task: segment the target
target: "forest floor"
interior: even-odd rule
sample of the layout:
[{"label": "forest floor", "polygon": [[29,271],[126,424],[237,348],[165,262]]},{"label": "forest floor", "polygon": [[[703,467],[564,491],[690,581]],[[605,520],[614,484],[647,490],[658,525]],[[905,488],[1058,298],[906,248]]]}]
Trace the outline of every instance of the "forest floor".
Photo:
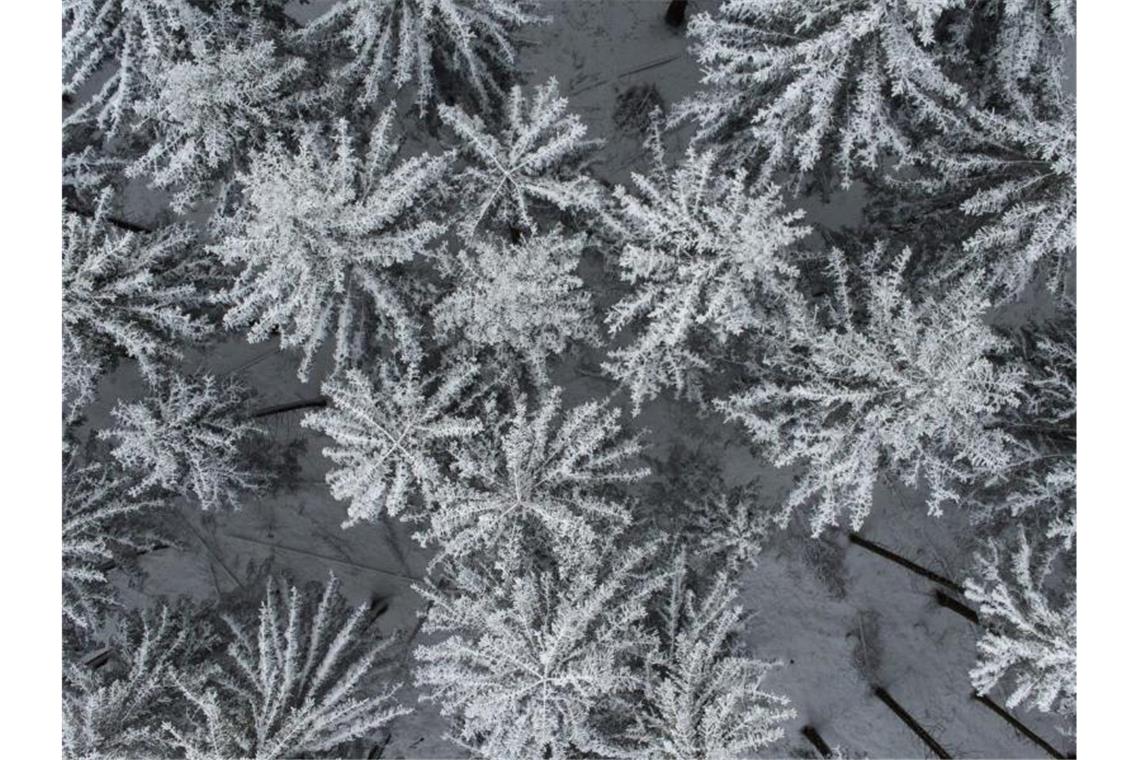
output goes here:
[{"label": "forest floor", "polygon": [[[799,730],[810,723],[832,747],[842,746],[854,757],[907,758],[931,755],[919,738],[872,693],[871,680],[886,689],[954,758],[1042,757],[1044,753],[969,695],[976,632],[970,621],[934,603],[934,583],[849,542],[841,533],[811,540],[805,525],[773,533],[754,566],[742,575],[740,601],[750,614],[743,638],[752,655],[785,663],[767,678],[771,692],[787,695],[800,716],[787,726],[787,737],[765,754],[774,757],[816,757]],[[427,556],[399,522],[341,528],[346,506],[333,500],[324,482],[323,438],[299,426],[301,411],[267,418],[273,443],[300,442],[296,478],[261,498],[248,500],[240,511],[206,514],[187,504],[173,527],[181,544],[143,557],[141,575],[120,579],[133,603],[179,594],[205,600],[248,591],[254,599],[262,572],[286,572],[297,582],[320,581],[333,571],[353,604],[383,597],[390,605],[374,624],[378,631],[395,633],[409,643],[402,680],[407,683],[422,601],[411,585],[423,575]],[[585,119],[592,137],[606,138],[592,171],[607,182],[623,183],[643,159],[644,106],[656,103],[666,107],[696,89],[700,71],[686,50],[685,37],[664,25],[664,0],[579,0],[544,4],[554,23],[529,29],[521,66],[530,85],[557,77],[573,111]],[[638,417],[624,419],[631,429],[643,428],[654,473],[644,490],[670,482],[678,463],[711,462],[726,487],[752,483],[773,506],[780,502],[791,480],[751,456],[744,433],[714,417],[699,417],[691,404],[666,398],[647,405]],[[963,514],[927,515],[920,493],[884,486],[861,534],[959,583],[972,545],[971,526]],[[275,343],[250,344],[237,336],[187,357],[187,368],[242,377],[267,405],[317,397],[320,382],[296,379],[297,356],[279,351]],[[446,722],[407,685],[400,700],[416,710],[391,724],[383,757],[444,758],[461,754],[446,738]],[[615,385],[594,375],[597,356],[569,357],[554,373],[570,404],[611,394]],[[145,391],[134,369],[126,365],[106,378],[87,420],[94,428],[104,423],[115,399],[137,399]],[[828,203],[806,202],[810,222],[835,227],[861,221],[858,187]],[[154,193],[135,187],[127,210],[133,221],[146,223],[163,204]],[[1074,744],[1037,713],[1017,711],[1017,716],[1064,753]],[[314,2],[295,9],[309,18],[327,8],[328,2]],[[673,156],[683,150],[685,134],[668,136]],[[689,2],[690,12],[715,9],[714,0]],[[329,362],[312,371],[319,379]],[[597,283],[600,272],[582,274]]]}]

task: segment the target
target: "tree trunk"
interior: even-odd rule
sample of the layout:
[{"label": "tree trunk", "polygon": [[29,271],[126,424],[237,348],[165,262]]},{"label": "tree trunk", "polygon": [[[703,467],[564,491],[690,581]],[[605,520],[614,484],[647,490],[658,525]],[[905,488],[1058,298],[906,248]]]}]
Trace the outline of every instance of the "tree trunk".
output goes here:
[{"label": "tree trunk", "polygon": [[264,407],[253,412],[248,416],[252,419],[256,419],[303,409],[314,408],[325,408],[328,404],[328,399],[322,396],[320,397]]},{"label": "tree trunk", "polygon": [[84,656],[82,660],[83,664],[93,669],[97,669],[105,665],[110,659],[113,651],[108,646],[101,649]]},{"label": "tree trunk", "polygon": [[[171,548],[171,544],[163,543],[160,542],[150,547],[136,551],[133,556],[136,558],[152,552],[167,548]],[[108,572],[112,570],[118,565],[114,559],[105,561],[98,566],[98,570],[104,572]]]},{"label": "tree trunk", "polygon": [[370,627],[374,622],[388,610],[389,606],[388,600],[385,597],[377,595],[370,602],[367,613],[368,617],[364,627],[366,629]]},{"label": "tree trunk", "polygon": [[381,744],[373,745],[366,756],[366,760],[376,760],[382,757],[384,751],[391,739],[391,734],[387,733]]},{"label": "tree trunk", "polygon": [[991,710],[1042,749],[1052,757],[1060,759],[1066,757],[1042,738],[985,695],[974,693],[971,697],[980,702]]},{"label": "tree trunk", "polygon": [[877,686],[874,690],[875,696],[885,703],[927,746],[938,758],[948,759],[952,756],[928,734],[902,706],[898,704],[884,688]]},{"label": "tree trunk", "polygon": [[955,599],[939,589],[935,591],[934,597],[936,602],[941,606],[957,613],[976,625],[980,623],[979,617],[976,611],[970,607]]},{"label": "tree trunk", "polygon": [[927,578],[958,593],[964,593],[963,587],[949,579],[925,568],[873,542],[863,538],[852,531],[848,536],[852,543],[899,564],[915,573]]},{"label": "tree trunk", "polygon": [[[117,218],[108,216],[103,219],[104,222],[125,231],[139,233],[149,233],[154,231],[150,228]],[[94,213],[69,205],[65,209],[71,213],[90,218],[94,218]]]},{"label": "tree trunk", "polygon": [[801,734],[810,742],[820,755],[820,756],[826,760],[832,757],[832,750],[822,738],[813,726],[807,725],[801,729]]},{"label": "tree trunk", "polygon": [[667,8],[665,16],[665,20],[668,25],[678,29],[683,26],[685,22],[685,16],[687,5],[687,0],[671,0]]}]

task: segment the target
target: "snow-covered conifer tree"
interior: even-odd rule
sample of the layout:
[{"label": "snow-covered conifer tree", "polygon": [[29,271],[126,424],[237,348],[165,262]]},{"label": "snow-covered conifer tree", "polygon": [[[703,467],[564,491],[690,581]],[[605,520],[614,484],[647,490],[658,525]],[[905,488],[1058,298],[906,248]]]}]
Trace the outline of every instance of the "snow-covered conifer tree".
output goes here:
[{"label": "snow-covered conifer tree", "polygon": [[628,741],[634,748],[629,756],[670,759],[751,757],[785,735],[781,724],[797,716],[787,698],[763,690],[762,680],[777,663],[764,662],[737,651],[733,640],[743,623],[743,609],[735,604],[736,592],[724,574],[717,576],[708,589],[698,596],[687,577],[684,551],[676,559],[670,591],[663,613],[664,641],[647,675],[646,706],[639,710],[637,724]]},{"label": "snow-covered conifer tree", "polygon": [[64,148],[61,179],[65,194],[69,191],[78,196],[98,196],[126,166],[126,160],[117,157],[106,155],[91,145],[69,149],[69,141],[65,127]]},{"label": "snow-covered conifer tree", "polygon": [[448,168],[451,157],[424,154],[397,162],[399,143],[392,133],[394,106],[385,111],[375,125],[363,154],[357,149],[346,122],[341,121],[330,137],[311,130],[303,133],[294,151],[281,140],[271,140],[238,178],[244,189],[244,204],[220,226],[225,238],[214,248],[226,262],[243,268],[227,297],[234,303],[224,318],[228,327],[248,327],[250,340],[260,341],[278,333],[284,347],[303,351],[299,375],[306,377],[317,349],[333,335],[337,368],[357,362],[363,350],[363,342],[378,318],[405,353],[416,355],[418,346],[414,277],[406,269],[413,259],[425,255],[446,227],[425,217],[424,209]]},{"label": "snow-covered conifer tree", "polygon": [[759,495],[749,488],[735,488],[710,495],[691,507],[695,517],[693,528],[697,537],[696,552],[699,557],[721,563],[734,570],[742,569],[746,566],[755,566],[772,521],[772,512],[766,508]]},{"label": "snow-covered conifer tree", "polygon": [[192,760],[225,757],[283,759],[333,751],[342,744],[365,735],[408,711],[392,701],[399,684],[363,686],[365,680],[379,668],[392,639],[368,634],[366,630],[366,605],[347,610],[335,577],[330,577],[319,599],[270,579],[255,626],[228,616],[229,642],[223,663],[215,670],[177,675],[178,685],[196,719],[188,728],[172,722],[165,725],[173,747]]},{"label": "snow-covered conifer tree", "polygon": [[693,52],[703,68],[705,90],[679,104],[674,119],[694,119],[698,125],[697,139],[734,139],[748,153],[758,150],[768,170],[810,173],[816,170],[834,170],[846,185],[857,170],[877,170],[888,158],[909,161],[915,158],[914,128],[944,129],[958,125],[959,110],[967,104],[967,92],[943,72],[934,27],[947,9],[965,5],[957,0],[725,0],[716,15],[697,13],[687,27],[694,41]]},{"label": "snow-covered conifer tree", "polygon": [[743,423],[764,455],[777,466],[806,465],[788,498],[782,518],[785,523],[795,507],[811,503],[813,532],[818,533],[844,515],[857,530],[870,510],[873,488],[880,473],[888,472],[914,487],[925,485],[930,513],[939,514],[944,503],[960,501],[962,486],[1009,463],[1009,436],[995,425],[995,415],[1018,403],[1025,372],[994,360],[1009,344],[982,320],[989,306],[977,273],[940,296],[913,302],[904,291],[904,276],[909,250],[884,267],[884,246],[879,245],[867,256],[858,276],[866,285],[857,289],[839,252],[832,253],[832,271],[839,282],[830,325],[817,317],[806,303],[788,298],[788,325],[785,340],[772,345],[756,385],[715,403],[729,418]]},{"label": "snow-covered conifer tree", "polygon": [[461,152],[470,162],[454,179],[465,210],[464,232],[470,234],[482,224],[492,221],[500,222],[517,231],[537,231],[534,206],[566,212],[600,212],[601,192],[597,182],[581,172],[584,154],[594,143],[585,139],[586,128],[577,115],[566,113],[567,100],[558,96],[558,82],[552,78],[545,84],[537,87],[528,103],[520,86],[512,87],[505,108],[505,122],[500,130],[485,124],[483,118],[453,106],[440,106],[440,117],[457,135]]},{"label": "snow-covered conifer tree", "polygon": [[63,668],[63,757],[69,760],[96,760],[100,758],[153,757],[169,756],[171,748],[162,723],[178,717],[185,709],[171,677],[192,665],[211,640],[210,629],[192,618],[189,607],[162,605],[144,612],[127,614],[115,628],[110,638],[111,661],[96,668],[80,660],[65,660]]},{"label": "snow-covered conifer tree", "polygon": [[480,421],[457,415],[455,406],[471,384],[478,370],[472,365],[451,366],[438,373],[426,372],[414,364],[401,367],[393,362],[380,363],[375,380],[361,370],[350,370],[325,382],[322,390],[331,401],[327,408],[305,415],[301,424],[329,436],[335,444],[322,452],[334,465],[325,477],[335,499],[349,501],[347,526],[362,521],[378,519],[383,512],[400,517],[418,496],[421,507],[434,498],[434,490],[443,479],[440,461],[448,441],[469,439],[481,430]]},{"label": "snow-covered conifer tree", "polygon": [[1058,590],[1057,577],[1049,578],[1056,553],[1048,550],[1035,556],[1024,531],[1019,525],[1014,546],[1006,546],[993,542],[979,558],[976,575],[966,581],[966,596],[978,605],[985,632],[978,642],[978,662],[970,675],[977,692],[985,694],[1000,683],[1010,687],[1005,703],[1012,708],[1027,702],[1043,712],[1070,714],[1075,710],[1076,690],[1076,597],[1071,574],[1059,582],[1064,586]]},{"label": "snow-covered conifer tree", "polygon": [[373,104],[384,93],[414,83],[418,86],[415,99],[422,112],[439,97],[438,68],[458,77],[473,93],[478,104],[488,107],[492,98],[500,98],[502,83],[512,72],[516,51],[511,35],[524,25],[544,21],[534,13],[533,0],[342,0],[301,31],[302,39],[335,52],[348,48],[349,61],[335,72],[339,84],[359,93],[355,99],[365,105]]},{"label": "snow-covered conifer tree", "polygon": [[73,97],[107,65],[113,65],[112,73],[83,107],[82,118],[90,118],[107,136],[116,136],[123,132],[133,116],[133,108],[152,88],[154,80],[164,68],[188,57],[190,44],[202,34],[203,12],[188,0],[62,0],[64,30],[62,42],[63,93]]},{"label": "snow-covered conifer tree", "polygon": [[586,244],[585,236],[553,232],[510,243],[502,239],[476,238],[447,265],[454,285],[433,310],[437,331],[444,335],[458,334],[475,347],[506,351],[540,368],[548,356],[561,354],[567,347],[579,342],[593,343],[598,339],[596,327],[591,321],[591,299],[576,271]]},{"label": "snow-covered conifer tree", "polygon": [[1017,98],[1033,90],[1040,79],[1054,77],[1062,67],[1065,56],[1065,46],[1074,44],[1076,28],[1076,0],[1051,0],[1047,2],[1031,2],[1027,0],[991,0],[972,6],[973,23],[993,36],[993,44],[985,49],[984,60],[987,69],[988,88],[1000,99]]},{"label": "snow-covered conifer tree", "polygon": [[1050,432],[1060,432],[1067,438],[1075,436],[1077,409],[1077,340],[1075,303],[1068,301],[1060,305],[1057,319],[1052,323],[1046,323],[1040,333],[1034,336],[1030,361],[1032,371],[1027,412]]},{"label": "snow-covered conifer tree", "polygon": [[130,497],[125,481],[98,465],[80,466],[71,461],[64,469],[62,511],[62,564],[64,621],[76,634],[91,635],[100,623],[104,614],[117,603],[108,576],[111,567],[138,552],[144,551],[156,542],[156,537],[147,533],[148,517],[161,509],[160,501]]},{"label": "snow-covered conifer tree", "polygon": [[147,97],[136,105],[137,128],[154,136],[149,149],[126,169],[128,177],[148,177],[153,185],[173,192],[171,207],[176,212],[184,212],[202,197],[272,131],[283,129],[293,117],[292,94],[304,68],[304,60],[282,54],[274,41],[243,33],[238,39],[229,39],[222,45],[199,42],[193,46],[191,58],[164,68]]},{"label": "snow-covered conifer tree", "polygon": [[211,375],[186,378],[173,374],[158,394],[133,403],[119,402],[112,411],[113,424],[99,432],[99,438],[114,442],[113,455],[125,469],[138,477],[131,493],[142,494],[157,488],[198,501],[204,509],[240,506],[241,493],[259,489],[260,477],[246,468],[244,447],[264,431],[247,417],[248,392],[234,380],[220,380]]},{"label": "snow-covered conifer tree", "polygon": [[618,419],[621,413],[594,400],[563,411],[560,388],[552,387],[544,391],[532,408],[525,397],[518,398],[514,414],[476,440],[463,442],[453,448],[455,482],[441,491],[440,502],[432,512],[430,530],[420,534],[421,540],[440,544],[440,557],[464,557],[481,550],[495,551],[504,537],[522,529],[535,546],[578,542],[587,544],[631,521],[626,507],[606,489],[613,484],[627,483],[645,476],[648,470],[628,467],[640,450],[639,440],[623,436]]},{"label": "snow-covered conifer tree", "polygon": [[665,574],[651,574],[652,545],[620,550],[608,545],[564,543],[554,564],[532,562],[523,548],[521,530],[504,548],[497,563],[459,569],[448,577],[448,584],[417,587],[431,602],[423,631],[437,639],[416,648],[416,681],[455,723],[455,740],[481,757],[501,759],[547,757],[553,760],[581,756],[606,745],[601,726],[608,714],[628,715],[636,707],[629,698],[640,683],[634,662],[653,648],[653,638],[643,625],[648,597],[665,584]]},{"label": "snow-covered conifer tree", "polygon": [[111,193],[102,192],[93,218],[65,212],[63,227],[63,395],[72,412],[92,399],[97,378],[121,355],[136,360],[145,379],[153,385],[161,379],[164,364],[181,356],[179,342],[196,342],[210,332],[209,322],[199,313],[210,297],[200,291],[198,283],[204,272],[201,262],[193,257],[194,233],[190,228],[176,224],[151,234],[125,231],[108,222]]},{"label": "snow-covered conifer tree", "polygon": [[1001,424],[1013,437],[1015,442],[1008,465],[992,473],[978,486],[971,489],[969,501],[978,518],[999,526],[1013,516],[1034,535],[1060,540],[1066,551],[1074,548],[1076,537],[1076,350],[1075,312],[1065,309],[1058,320],[1033,326],[1021,335],[1024,347],[1019,358],[1027,371],[1023,403],[1004,414]]},{"label": "snow-covered conifer tree", "polygon": [[[1043,535],[1048,538],[1060,538],[1065,549],[1073,549],[1076,538],[1076,501],[1077,493],[1075,456],[1056,454],[1056,458],[1045,461],[1051,454],[1036,454],[1039,466],[1028,468],[1017,476],[1007,488],[1007,493],[996,506],[1010,515],[1040,524],[1044,527]],[[1032,450],[1026,450],[1026,457],[1034,457]]]},{"label": "snow-covered conifer tree", "polygon": [[811,231],[797,223],[803,212],[786,210],[774,185],[748,189],[743,172],[723,173],[717,167],[723,157],[714,150],[700,152],[691,145],[683,161],[673,170],[666,166],[659,130],[655,128],[648,144],[655,158],[650,176],[633,174],[636,196],[619,186],[615,192],[619,207],[614,220],[621,245],[622,276],[635,290],[612,307],[606,321],[612,333],[632,330],[632,339],[611,351],[611,361],[603,366],[629,389],[636,412],[644,401],[656,397],[666,386],[699,398],[701,372],[709,367],[709,341],[723,345],[732,338],[764,326],[783,292],[793,285],[797,274],[790,248]]},{"label": "snow-covered conifer tree", "polygon": [[922,184],[924,191],[956,198],[967,196],[948,213],[960,219],[963,213],[970,221],[958,260],[948,267],[950,274],[977,269],[987,271],[994,291],[1006,298],[1016,297],[1040,274],[1052,292],[1063,294],[1070,285],[1067,280],[1074,265],[1076,241],[1076,117],[1074,101],[1057,94],[1049,105],[1008,115],[976,110],[971,129],[958,130],[941,142],[930,158],[935,170]]}]

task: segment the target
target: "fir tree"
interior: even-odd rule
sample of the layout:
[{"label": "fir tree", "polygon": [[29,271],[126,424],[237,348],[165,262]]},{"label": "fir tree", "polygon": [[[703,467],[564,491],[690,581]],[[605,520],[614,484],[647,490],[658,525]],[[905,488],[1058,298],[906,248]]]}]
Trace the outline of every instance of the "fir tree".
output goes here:
[{"label": "fir tree", "polygon": [[1018,297],[1039,274],[1052,291],[1064,296],[1075,258],[1076,192],[1076,115],[1074,102],[1057,94],[1052,105],[1007,115],[989,111],[975,111],[974,128],[959,131],[942,141],[931,157],[936,172],[921,185],[925,192],[963,198],[948,215],[952,218],[964,214],[973,221],[957,262],[946,269],[952,275],[977,269],[987,271],[994,291],[1007,299]]},{"label": "fir tree", "polygon": [[556,547],[562,542],[587,544],[631,521],[626,507],[606,491],[609,485],[631,482],[647,475],[647,469],[631,469],[628,464],[640,451],[638,439],[622,437],[618,411],[594,401],[563,411],[560,388],[546,389],[532,408],[525,397],[518,398],[513,416],[481,438],[453,447],[455,484],[447,483],[441,493],[440,504],[432,511],[430,529],[419,536],[423,542],[434,541],[440,545],[440,557],[466,557],[481,551],[494,552],[504,537],[523,529],[536,547],[546,545]]},{"label": "fir tree", "polygon": [[217,669],[178,675],[178,686],[197,719],[189,729],[170,722],[166,726],[172,746],[189,758],[239,757],[264,759],[296,757],[335,750],[338,746],[365,735],[408,711],[392,702],[398,683],[364,689],[365,680],[378,669],[392,640],[366,635],[366,606],[347,610],[336,578],[331,576],[318,600],[294,587],[285,588],[270,578],[255,626],[227,616],[229,639],[225,660]]},{"label": "fir tree", "polygon": [[441,105],[439,110],[442,121],[455,132],[463,155],[469,160],[455,180],[465,211],[463,230],[468,235],[485,222],[496,221],[516,230],[534,232],[537,228],[533,206],[567,212],[600,212],[601,196],[598,184],[581,172],[582,159],[591,142],[584,139],[586,128],[577,115],[566,113],[567,101],[558,95],[558,82],[552,78],[544,85],[536,88],[532,99],[527,103],[519,86],[512,88],[505,107],[505,124],[498,130],[489,127],[480,116],[469,114],[457,107]]},{"label": "fir tree", "polygon": [[198,501],[204,509],[218,509],[226,506],[239,507],[242,492],[258,490],[261,478],[246,468],[247,445],[264,431],[247,418],[248,393],[235,381],[218,379],[211,375],[186,378],[174,374],[158,394],[134,403],[119,402],[112,411],[113,425],[100,431],[99,438],[115,442],[112,454],[125,469],[138,477],[131,493],[137,495],[157,489]]},{"label": "fir tree", "polygon": [[570,236],[555,232],[528,238],[515,244],[478,237],[447,266],[454,286],[432,311],[436,327],[442,336],[460,335],[476,349],[488,348],[522,358],[532,366],[541,367],[548,356],[558,355],[577,342],[594,343],[598,341],[597,331],[591,320],[591,299],[576,271],[586,244],[584,235]]},{"label": "fir tree", "polygon": [[764,691],[761,682],[776,664],[757,660],[735,651],[734,637],[743,625],[743,608],[734,605],[736,594],[724,574],[717,576],[708,590],[698,597],[685,570],[685,553],[681,551],[676,560],[664,613],[664,640],[645,685],[646,703],[628,740],[635,748],[630,757],[674,758],[678,760],[699,757],[731,758],[751,757],[785,735],[781,724],[797,716],[787,698]]},{"label": "fir tree", "polygon": [[987,70],[986,97],[1000,101],[1016,100],[1035,90],[1040,82],[1058,76],[1063,66],[1067,47],[1074,43],[1076,28],[1075,0],[1051,0],[1047,2],[1030,2],[1026,0],[991,0],[973,6],[970,14],[978,35],[992,38],[992,44],[984,48],[983,65]]},{"label": "fir tree", "polygon": [[[1036,454],[1036,467],[1028,468],[1017,476],[997,506],[1002,511],[1035,524],[1043,524],[1043,536],[1050,539],[1060,539],[1066,550],[1075,547],[1076,533],[1076,505],[1077,489],[1075,456],[1057,455],[1056,459],[1044,461],[1048,455]],[[1026,457],[1034,457],[1033,452],[1029,450]]]},{"label": "fir tree", "polygon": [[728,418],[744,423],[762,454],[778,466],[806,465],[780,516],[785,525],[795,507],[812,504],[812,531],[817,534],[846,514],[853,529],[860,527],[871,506],[873,488],[880,473],[889,472],[913,487],[926,486],[929,512],[939,515],[944,504],[960,502],[963,487],[1009,463],[1010,438],[996,426],[996,415],[1018,403],[1025,372],[995,361],[1009,345],[982,320],[989,306],[977,275],[967,278],[940,297],[914,302],[904,293],[904,272],[910,252],[906,251],[887,267],[880,263],[885,249],[878,245],[860,268],[865,287],[854,289],[847,266],[835,251],[831,263],[838,285],[831,325],[817,319],[806,303],[789,300],[787,337],[766,356],[761,378],[753,387],[714,403]]},{"label": "fir tree", "polygon": [[337,51],[347,47],[351,59],[334,73],[338,84],[358,93],[357,102],[369,106],[381,97],[414,82],[417,87],[415,100],[422,114],[441,94],[440,69],[461,80],[482,107],[490,107],[490,101],[501,97],[501,82],[510,76],[517,53],[511,35],[525,25],[545,21],[533,13],[534,3],[530,0],[344,0],[305,27],[300,37],[319,48]]},{"label": "fir tree", "polygon": [[1023,528],[1019,525],[1014,546],[1007,547],[992,541],[986,551],[979,555],[976,575],[966,582],[966,597],[978,604],[985,632],[978,642],[978,662],[970,675],[979,694],[986,694],[1000,683],[1011,687],[1005,702],[1011,708],[1027,702],[1043,712],[1055,711],[1063,715],[1073,714],[1076,697],[1076,601],[1072,576],[1061,579],[1065,587],[1059,591],[1049,591],[1057,585],[1048,580],[1056,553],[1048,551],[1035,557]]},{"label": "fir tree", "polygon": [[122,230],[109,223],[111,192],[102,192],[93,217],[65,212],[63,228],[63,394],[71,415],[93,398],[97,380],[121,355],[135,360],[145,379],[152,384],[159,382],[168,363],[181,357],[179,342],[199,342],[210,332],[210,325],[200,312],[210,298],[198,288],[207,271],[193,256],[194,233],[189,227],[175,225],[147,235]]},{"label": "fir tree", "polygon": [[462,567],[448,577],[448,590],[437,584],[416,588],[432,602],[423,631],[440,636],[437,642],[416,647],[417,682],[456,724],[456,741],[479,756],[496,758],[575,757],[604,746],[605,738],[599,727],[609,712],[627,713],[634,707],[627,698],[640,683],[632,662],[652,647],[652,636],[644,627],[647,598],[664,584],[664,576],[647,576],[646,565],[653,555],[652,546],[620,551],[610,547],[563,545],[560,559],[547,568],[527,560],[519,530],[493,566]]},{"label": "fir tree", "polygon": [[701,558],[725,565],[733,570],[740,570],[747,566],[755,567],[762,547],[768,535],[772,517],[761,501],[760,496],[749,488],[736,488],[711,495],[690,507],[696,517],[692,530],[697,535],[696,553]]},{"label": "fir tree", "polygon": [[201,653],[211,642],[211,630],[193,619],[188,607],[162,605],[149,611],[125,615],[112,634],[110,644],[112,660],[96,668],[82,661],[65,659],[63,670],[63,757],[69,760],[95,760],[103,758],[150,757],[169,756],[171,749],[162,723],[178,718],[185,707],[172,680],[175,675],[196,665]]},{"label": "fir tree", "polygon": [[655,158],[650,176],[632,175],[638,196],[619,186],[614,193],[619,206],[614,222],[620,243],[622,276],[635,290],[612,307],[606,321],[613,335],[629,328],[633,340],[611,351],[611,361],[603,366],[629,389],[636,412],[666,386],[699,398],[701,372],[709,367],[710,342],[722,346],[734,337],[765,327],[783,292],[793,285],[798,271],[792,264],[791,247],[811,231],[796,224],[803,212],[785,210],[775,186],[748,189],[742,172],[722,174],[715,168],[722,158],[715,150],[700,152],[691,145],[683,162],[671,171],[666,165],[659,131],[655,128],[648,144]]},{"label": "fir tree", "polygon": [[92,636],[107,613],[119,604],[108,576],[111,568],[139,552],[145,551],[156,543],[156,537],[148,528],[149,517],[163,508],[159,501],[130,496],[126,482],[99,465],[81,466],[72,461],[65,466],[63,474],[62,534],[63,615],[65,624],[74,633],[84,636]]},{"label": "fir tree", "polygon": [[94,196],[97,202],[102,190],[108,187],[123,170],[127,162],[121,158],[107,155],[91,145],[69,147],[70,140],[65,126],[64,149],[61,180],[65,195],[70,192],[77,196],[85,198]]},{"label": "fir tree", "polygon": [[291,98],[305,65],[302,59],[281,54],[273,40],[259,38],[254,31],[228,40],[223,44],[201,42],[194,45],[189,59],[164,68],[147,98],[137,104],[137,128],[154,136],[149,149],[126,169],[127,177],[148,177],[152,185],[173,192],[171,208],[182,213],[208,194],[212,187],[231,172],[270,131],[278,130],[292,118]]},{"label": "fir tree", "polygon": [[109,137],[116,137],[123,133],[133,117],[136,104],[154,89],[154,81],[163,69],[188,57],[190,42],[200,37],[204,20],[202,12],[187,0],[62,0],[64,30],[62,43],[63,93],[73,97],[107,65],[114,67],[108,79],[82,108],[78,118],[91,120]]},{"label": "fir tree", "polygon": [[734,139],[746,154],[760,149],[767,170],[808,173],[834,170],[846,186],[857,170],[878,170],[888,159],[909,162],[916,158],[915,132],[956,128],[960,111],[967,103],[967,92],[942,71],[942,52],[935,41],[935,27],[947,8],[964,5],[958,0],[726,0],[715,15],[699,13],[689,22],[688,33],[694,39],[693,52],[703,67],[706,90],[679,104],[673,120],[695,119],[698,140]]},{"label": "fir tree", "polygon": [[1058,319],[1028,328],[1013,336],[1023,345],[1016,357],[1027,371],[1023,402],[1003,415],[1001,425],[1015,440],[1009,464],[992,473],[969,493],[971,506],[979,520],[998,527],[1013,517],[1034,535],[1059,540],[1067,551],[1074,547],[1076,535],[1076,348],[1075,312],[1064,307]]},{"label": "fir tree", "polygon": [[399,144],[392,134],[395,107],[389,107],[377,121],[363,155],[357,150],[346,121],[339,122],[330,140],[313,130],[304,132],[295,151],[288,150],[282,140],[272,140],[239,177],[246,202],[222,224],[223,240],[214,248],[223,260],[242,269],[227,297],[233,304],[224,319],[228,327],[248,327],[250,340],[259,341],[279,333],[283,347],[302,350],[299,377],[307,377],[316,351],[334,335],[334,361],[338,368],[356,363],[362,354],[364,338],[378,318],[408,355],[418,353],[417,295],[408,268],[413,260],[426,254],[446,228],[424,216],[424,208],[450,165],[450,157],[422,155],[396,162]]},{"label": "fir tree", "polygon": [[455,408],[476,375],[476,368],[468,365],[453,366],[435,375],[413,365],[401,367],[391,361],[379,365],[376,382],[360,370],[350,370],[325,382],[322,390],[331,401],[327,408],[305,415],[301,424],[329,436],[335,444],[321,452],[334,466],[325,477],[336,500],[349,500],[347,526],[363,521],[378,519],[384,513],[399,517],[408,511],[418,496],[420,507],[432,501],[443,474],[440,463],[447,441],[469,439],[482,429],[479,421],[456,415]]}]

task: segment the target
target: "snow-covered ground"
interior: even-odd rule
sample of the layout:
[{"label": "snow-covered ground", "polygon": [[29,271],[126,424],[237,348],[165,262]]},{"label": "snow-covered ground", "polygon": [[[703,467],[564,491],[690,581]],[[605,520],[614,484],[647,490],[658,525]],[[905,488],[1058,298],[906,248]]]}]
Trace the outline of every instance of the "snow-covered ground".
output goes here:
[{"label": "snow-covered ground", "polygon": [[[814,545],[803,525],[773,535],[757,562],[741,579],[741,602],[751,614],[743,640],[754,655],[785,662],[770,678],[771,691],[788,695],[800,715],[769,756],[815,756],[799,729],[809,723],[834,747],[841,744],[850,754],[883,758],[920,757],[930,754],[916,736],[872,693],[868,675],[877,679],[954,757],[1041,757],[1043,752],[971,697],[968,671],[973,662],[975,630],[967,620],[933,603],[933,583],[831,534]],[[334,571],[350,601],[360,603],[382,596],[390,606],[374,625],[414,644],[421,601],[410,585],[423,574],[426,557],[403,524],[341,526],[346,506],[333,500],[323,480],[327,466],[319,452],[326,441],[299,426],[300,412],[269,421],[275,442],[303,441],[298,482],[257,500],[249,500],[241,511],[205,514],[188,505],[173,528],[182,543],[143,557],[144,577],[132,580],[127,595],[140,605],[150,598],[184,594],[206,600],[256,585],[255,574],[268,568],[289,573],[296,581],[318,581]],[[672,104],[697,87],[700,71],[686,50],[685,37],[663,23],[665,0],[571,0],[545,3],[553,24],[527,29],[520,65],[531,85],[556,76],[573,110],[589,124],[590,136],[607,139],[592,170],[607,182],[622,183],[643,158],[641,134],[627,124],[643,103]],[[672,451],[695,452],[716,463],[726,486],[753,483],[776,504],[791,481],[752,458],[742,432],[714,418],[695,418],[691,405],[662,398],[627,423],[647,429],[647,457],[656,473],[641,491],[648,500],[668,477]],[[920,495],[883,486],[863,534],[941,574],[959,579],[970,544],[970,526],[962,514],[927,517]],[[302,383],[295,377],[297,356],[278,351],[274,343],[252,345],[237,337],[186,359],[189,367],[242,376],[267,405],[311,398],[319,393],[318,382]],[[446,722],[408,686],[400,697],[416,711],[393,722],[383,757],[449,757],[459,753],[445,738]],[[570,402],[607,395],[615,386],[591,373],[597,357],[570,358],[554,372]],[[115,399],[135,399],[143,390],[131,367],[125,366],[105,379],[88,421],[97,428]],[[824,204],[814,200],[808,208],[812,221],[835,226],[859,221],[859,187]],[[135,187],[127,211],[134,221],[147,222],[161,205],[146,188]],[[1041,716],[1018,710],[1018,716],[1064,752],[1074,745]],[[862,647],[878,653],[872,668],[859,669],[855,655]],[[329,4],[316,1],[293,9],[310,18]],[[713,9],[713,0],[690,2],[690,13]],[[669,137],[677,151],[685,135]]]}]

